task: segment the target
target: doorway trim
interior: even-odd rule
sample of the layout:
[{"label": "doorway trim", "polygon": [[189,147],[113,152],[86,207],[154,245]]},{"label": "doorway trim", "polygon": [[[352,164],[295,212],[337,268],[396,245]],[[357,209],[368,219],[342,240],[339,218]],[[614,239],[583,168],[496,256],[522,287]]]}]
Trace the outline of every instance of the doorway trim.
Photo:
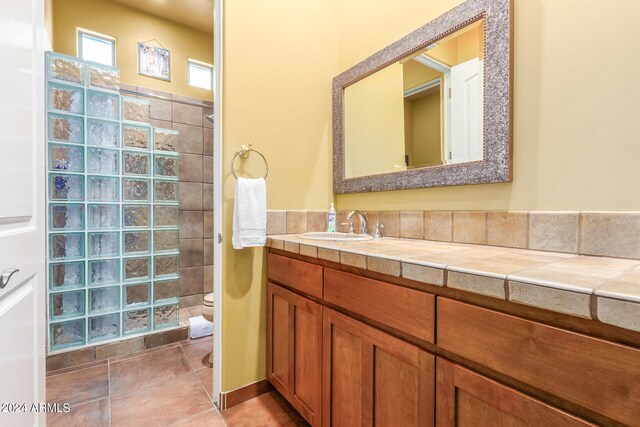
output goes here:
[{"label": "doorway trim", "polygon": [[220,407],[220,397],[222,390],[222,309],[222,229],[222,179],[223,173],[222,136],[222,128],[223,70],[223,0],[214,0],[214,33],[213,37],[214,55],[214,63],[216,70],[213,83],[214,93],[214,115],[213,132],[214,136],[213,145],[213,161],[214,173],[213,196],[214,208],[213,213],[214,235],[214,269],[213,279],[214,304],[213,361],[213,392],[211,397],[216,405]]}]

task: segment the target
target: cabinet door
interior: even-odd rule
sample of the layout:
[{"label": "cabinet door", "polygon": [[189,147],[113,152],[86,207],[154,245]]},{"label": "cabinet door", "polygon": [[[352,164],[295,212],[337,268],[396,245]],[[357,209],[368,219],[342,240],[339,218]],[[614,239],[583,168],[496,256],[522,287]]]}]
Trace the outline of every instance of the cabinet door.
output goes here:
[{"label": "cabinet door", "polygon": [[312,426],[321,425],[321,413],[322,345],[322,315],[320,305],[312,301],[269,282],[267,312],[268,321],[267,342],[267,366],[269,380],[276,388]]},{"label": "cabinet door", "polygon": [[461,426],[491,426],[498,427],[507,426],[512,427],[523,426],[592,426],[592,424],[487,378],[467,369],[438,357],[436,371],[437,379],[436,388],[437,392],[436,403],[436,423],[438,427]]},{"label": "cabinet door", "polygon": [[323,346],[324,356],[323,373],[323,412],[324,426],[429,426],[434,424],[434,404],[435,356],[383,332],[327,308],[323,308]]}]

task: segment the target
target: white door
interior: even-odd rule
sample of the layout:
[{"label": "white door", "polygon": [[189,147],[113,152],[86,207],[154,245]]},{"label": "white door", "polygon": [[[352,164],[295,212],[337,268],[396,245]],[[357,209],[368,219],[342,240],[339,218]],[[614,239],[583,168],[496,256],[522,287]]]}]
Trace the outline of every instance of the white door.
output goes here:
[{"label": "white door", "polygon": [[44,12],[43,0],[0,0],[0,54],[2,61],[0,68],[0,84],[2,88],[0,105],[0,274],[16,269],[7,284],[4,279],[0,291],[0,426],[20,427],[45,424],[44,414],[37,412],[32,405],[45,402],[45,300],[46,296],[45,257],[44,156]]},{"label": "white door", "polygon": [[450,74],[449,107],[450,116],[449,129],[449,138],[445,138],[447,147],[447,163],[455,163],[482,160],[483,155],[483,62],[478,57],[451,68]]}]

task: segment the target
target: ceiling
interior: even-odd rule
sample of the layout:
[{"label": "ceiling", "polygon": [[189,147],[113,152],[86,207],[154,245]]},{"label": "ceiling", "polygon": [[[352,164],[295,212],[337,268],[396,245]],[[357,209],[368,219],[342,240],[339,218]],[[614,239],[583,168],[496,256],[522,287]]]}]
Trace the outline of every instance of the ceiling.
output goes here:
[{"label": "ceiling", "polygon": [[166,19],[209,34],[213,34],[213,0],[110,0],[112,1],[140,11],[145,13]]}]

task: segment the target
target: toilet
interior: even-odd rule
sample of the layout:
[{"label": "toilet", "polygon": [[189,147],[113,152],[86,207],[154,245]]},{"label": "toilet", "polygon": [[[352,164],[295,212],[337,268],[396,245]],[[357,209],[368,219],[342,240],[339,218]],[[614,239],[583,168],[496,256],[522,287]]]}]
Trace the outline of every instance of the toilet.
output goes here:
[{"label": "toilet", "polygon": [[[202,310],[201,308],[201,313],[205,320],[210,321],[208,322],[213,322],[214,299],[214,295],[215,294],[211,293],[204,296]],[[209,359],[209,363],[213,364],[213,354],[211,351]]]}]

